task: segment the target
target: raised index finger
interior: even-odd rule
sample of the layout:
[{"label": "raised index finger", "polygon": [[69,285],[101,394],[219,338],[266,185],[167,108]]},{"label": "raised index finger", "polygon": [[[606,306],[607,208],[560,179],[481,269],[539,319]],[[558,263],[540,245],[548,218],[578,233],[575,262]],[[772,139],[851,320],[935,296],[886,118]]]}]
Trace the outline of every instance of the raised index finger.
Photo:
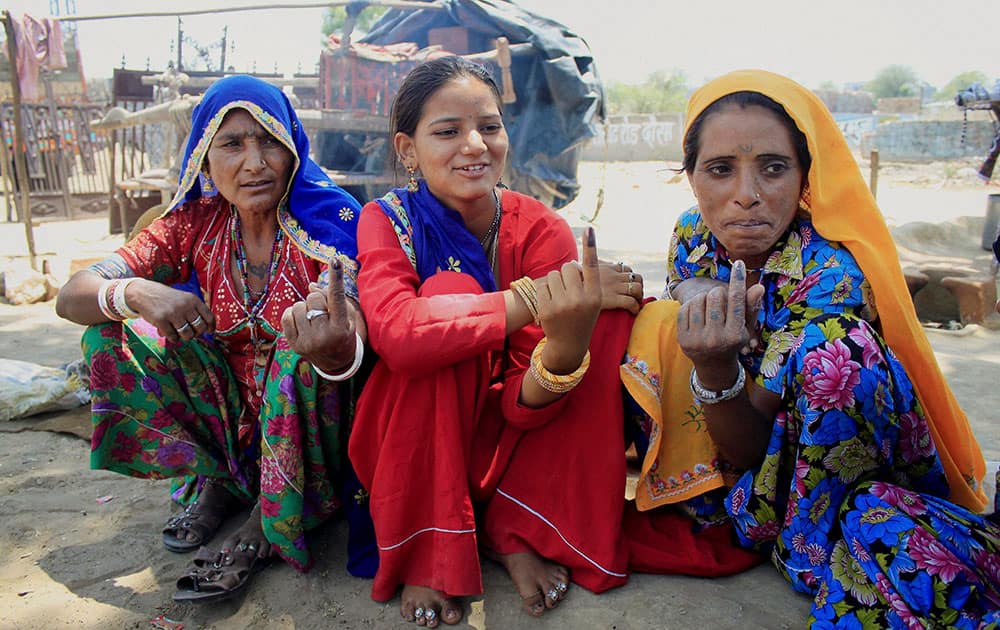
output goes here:
[{"label": "raised index finger", "polygon": [[744,328],[746,324],[746,270],[745,263],[741,260],[737,260],[733,265],[728,288],[727,309],[727,317],[726,326],[733,329]]},{"label": "raised index finger", "polygon": [[587,227],[582,236],[582,247],[583,277],[585,285],[600,285],[600,277],[599,262],[597,253],[595,232],[593,227]]},{"label": "raised index finger", "polygon": [[326,290],[326,300],[331,322],[343,322],[348,316],[343,275],[343,263],[335,256],[330,260],[329,267],[329,280]]}]

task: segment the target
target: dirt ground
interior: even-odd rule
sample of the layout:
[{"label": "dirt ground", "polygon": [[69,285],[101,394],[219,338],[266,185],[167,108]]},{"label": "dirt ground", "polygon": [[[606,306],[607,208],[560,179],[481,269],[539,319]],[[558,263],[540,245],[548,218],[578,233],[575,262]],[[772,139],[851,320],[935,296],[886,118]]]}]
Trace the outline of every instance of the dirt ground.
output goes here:
[{"label": "dirt ground", "polygon": [[[398,615],[398,600],[382,605],[369,600],[370,581],[349,577],[344,570],[346,525],[336,521],[318,530],[312,541],[319,553],[314,571],[303,576],[285,565],[274,566],[257,577],[245,597],[208,608],[174,604],[169,597],[190,556],[168,553],[160,542],[159,530],[173,508],[167,500],[168,482],[140,481],[88,468],[88,444],[71,433],[87,423],[88,409],[83,408],[0,424],[0,599],[0,628],[148,628],[160,614],[189,628],[408,628]],[[535,621],[520,612],[518,598],[500,566],[484,560],[485,595],[466,600],[466,618],[460,628],[492,629],[525,628],[803,628],[810,600],[792,593],[769,564],[732,578],[710,580],[670,576],[635,575],[626,587],[598,596],[575,587],[560,608]],[[657,295],[662,287],[666,240],[677,213],[693,203],[688,186],[662,163],[583,163],[580,170],[581,195],[564,213],[574,227],[592,215],[601,187],[606,201],[597,219],[599,249],[607,260],[627,260],[645,275],[647,295]],[[989,257],[979,246],[988,193],[1000,191],[977,184],[963,170],[976,164],[950,163],[924,166],[889,165],[880,176],[879,200],[891,226],[908,226],[899,233],[908,263],[936,262],[986,271]],[[957,332],[928,332],[943,369],[967,413],[988,460],[1000,461],[1000,425],[995,416],[1000,403],[1000,331],[971,325]],[[0,305],[0,356],[54,366],[79,358],[80,327],[57,319],[53,301],[25,306]],[[105,220],[40,225],[36,230],[37,251],[50,261],[53,274],[63,280],[71,259],[102,255],[120,244],[122,238],[107,236]],[[23,227],[0,224],[0,270],[24,264]]]}]

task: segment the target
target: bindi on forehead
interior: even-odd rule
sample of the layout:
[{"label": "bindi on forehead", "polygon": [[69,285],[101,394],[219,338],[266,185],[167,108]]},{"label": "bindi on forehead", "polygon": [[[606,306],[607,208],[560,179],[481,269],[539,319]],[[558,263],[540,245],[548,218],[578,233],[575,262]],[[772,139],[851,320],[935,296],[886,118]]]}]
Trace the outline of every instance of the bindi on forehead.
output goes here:
[{"label": "bindi on forehead", "polygon": [[738,146],[738,150],[742,153],[749,154],[753,152],[753,144],[751,143],[746,144],[740,143]]}]

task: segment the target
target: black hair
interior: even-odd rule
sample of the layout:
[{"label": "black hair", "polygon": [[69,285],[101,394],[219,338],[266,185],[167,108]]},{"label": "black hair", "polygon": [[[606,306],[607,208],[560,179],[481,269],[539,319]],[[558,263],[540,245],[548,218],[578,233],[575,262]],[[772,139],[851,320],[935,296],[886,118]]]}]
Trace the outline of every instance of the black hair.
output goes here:
[{"label": "black hair", "polygon": [[811,157],[806,136],[797,126],[781,104],[760,93],[751,91],[740,91],[726,95],[715,101],[701,112],[689,127],[683,141],[683,159],[681,171],[689,174],[693,173],[699,150],[701,130],[707,118],[730,104],[744,108],[751,106],[759,106],[775,113],[789,131],[796,154],[803,173],[803,187],[805,187],[811,163]]},{"label": "black hair", "polygon": [[399,132],[412,136],[415,131],[423,112],[424,103],[448,81],[465,76],[478,79],[489,87],[495,98],[498,109],[502,116],[502,97],[497,84],[488,68],[483,65],[458,56],[447,56],[422,63],[412,69],[402,82],[393,100],[390,112],[390,140]]}]

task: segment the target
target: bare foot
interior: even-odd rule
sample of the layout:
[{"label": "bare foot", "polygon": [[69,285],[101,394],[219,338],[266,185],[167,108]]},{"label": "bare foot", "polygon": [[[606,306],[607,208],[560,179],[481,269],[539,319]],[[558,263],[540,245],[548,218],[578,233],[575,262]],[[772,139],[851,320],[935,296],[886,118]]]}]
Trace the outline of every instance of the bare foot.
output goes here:
[{"label": "bare foot", "polygon": [[533,616],[541,616],[547,608],[555,608],[566,595],[569,583],[569,571],[563,566],[549,562],[532,552],[522,552],[504,555],[496,554],[496,558],[507,570],[521,598],[524,609]]},{"label": "bare foot", "polygon": [[428,587],[412,585],[404,585],[401,596],[400,614],[406,621],[415,621],[417,625],[435,629],[442,620],[445,624],[452,625],[457,624],[463,618],[463,610],[461,604],[453,598],[446,598],[437,591]]}]

